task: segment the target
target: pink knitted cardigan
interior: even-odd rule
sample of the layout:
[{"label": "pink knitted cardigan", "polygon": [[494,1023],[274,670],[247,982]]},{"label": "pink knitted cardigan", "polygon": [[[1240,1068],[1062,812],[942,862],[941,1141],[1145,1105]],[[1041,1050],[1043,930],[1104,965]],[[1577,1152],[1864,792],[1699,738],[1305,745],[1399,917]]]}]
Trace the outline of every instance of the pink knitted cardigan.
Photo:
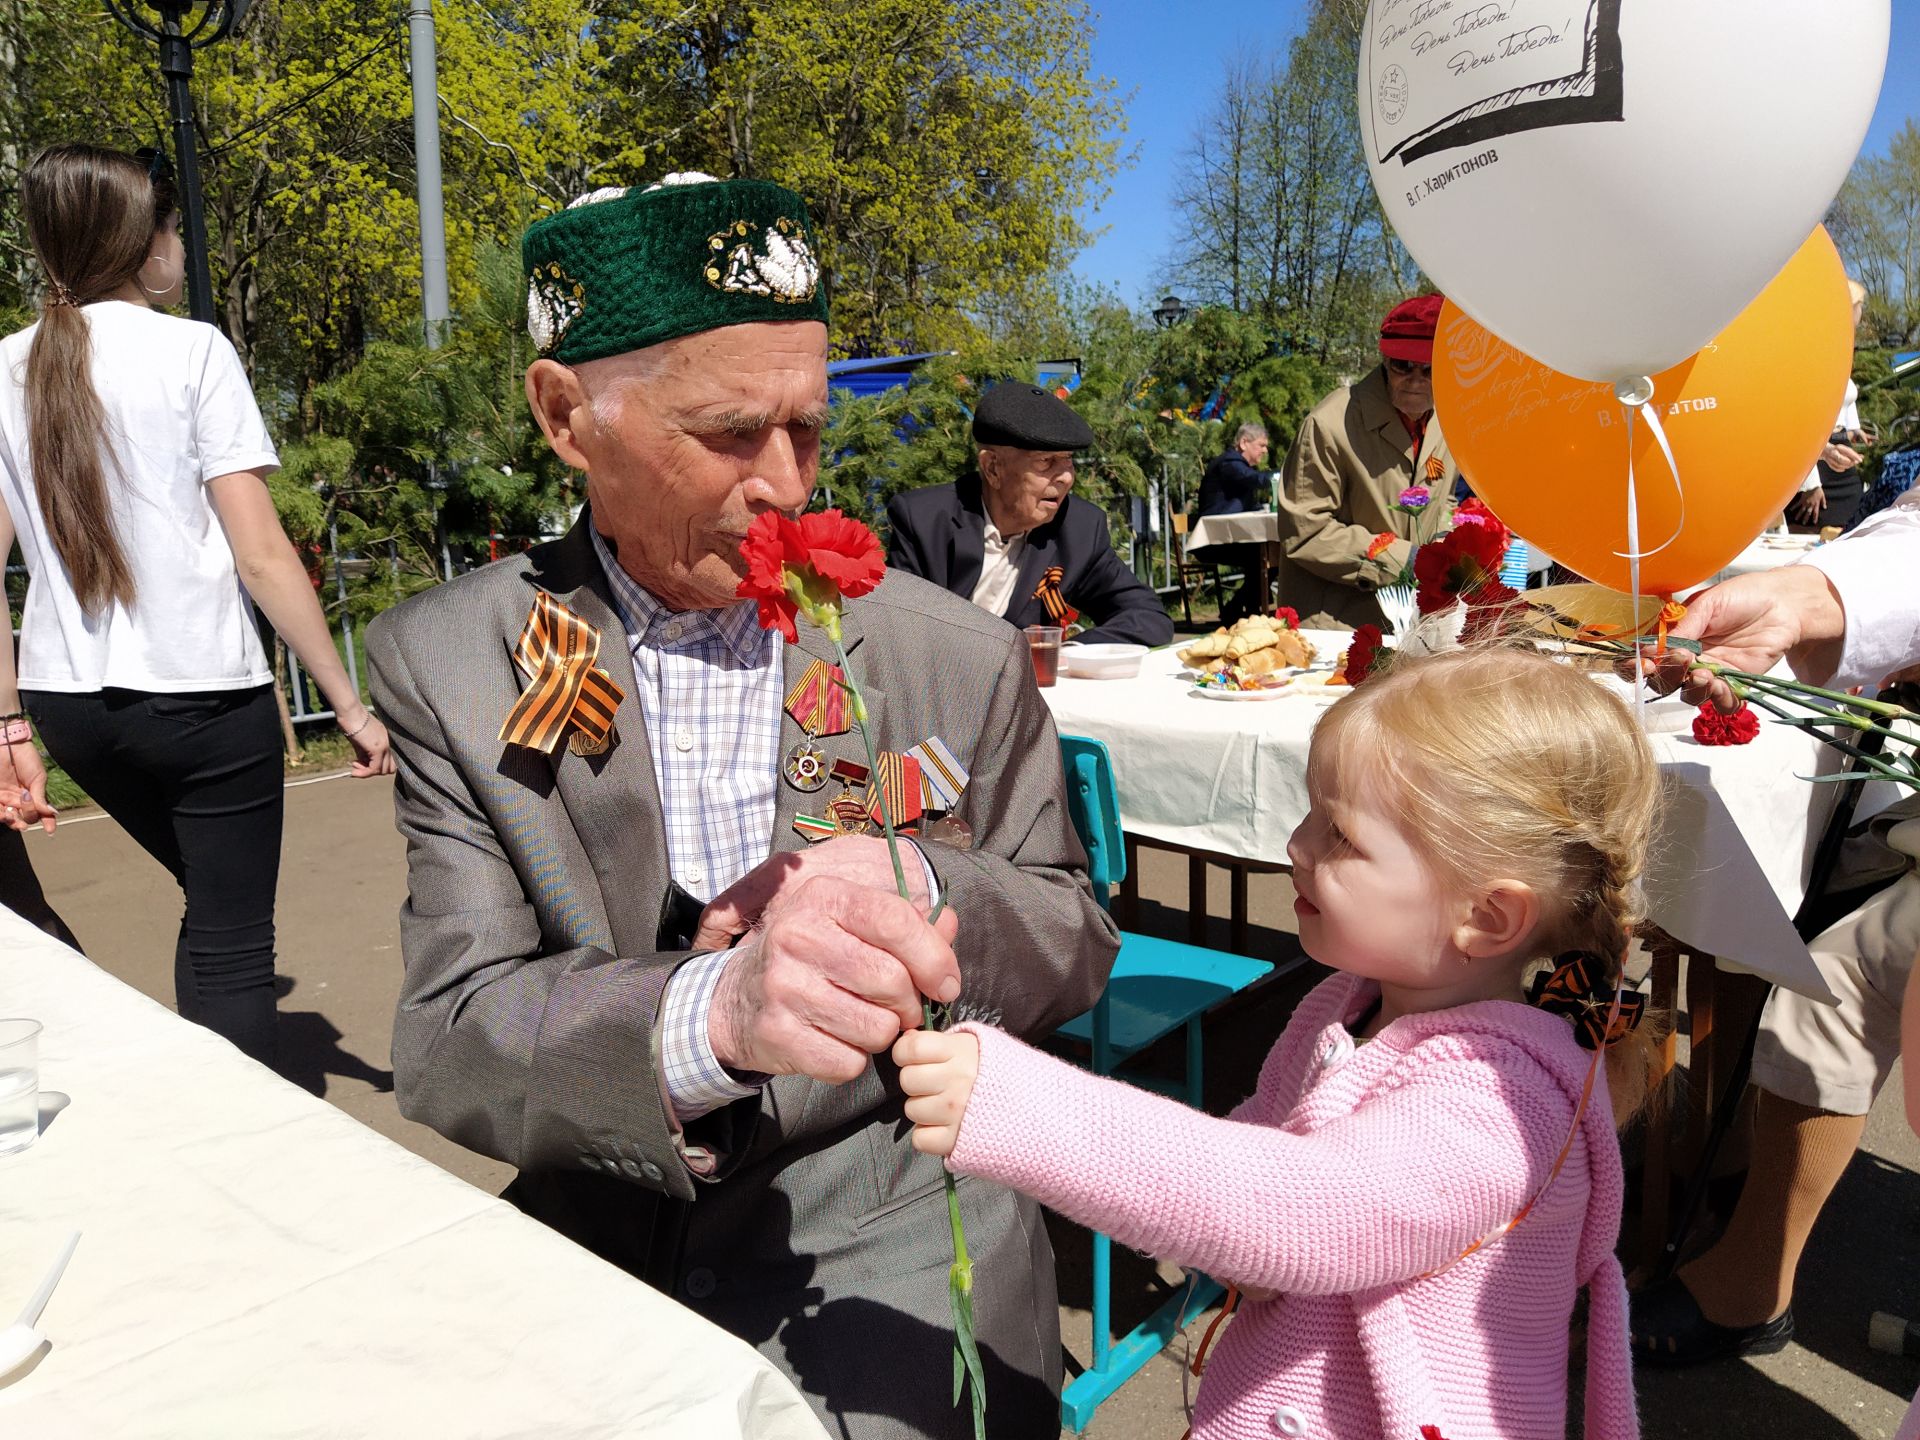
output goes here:
[{"label": "pink knitted cardigan", "polygon": [[1492,1001],[1399,1018],[1358,1047],[1347,1030],[1379,993],[1373,982],[1338,974],[1311,991],[1268,1056],[1255,1094],[1224,1120],[1056,1061],[994,1030],[968,1024],[982,1046],[981,1070],[949,1166],[1017,1189],[1122,1243],[1279,1297],[1242,1305],[1217,1344],[1198,1394],[1193,1440],[1271,1440],[1276,1435],[1371,1440],[1563,1440],[1570,1324],[1578,1286],[1589,1287],[1586,1440],[1637,1440],[1624,1279],[1613,1252],[1622,1206],[1622,1166],[1602,1074],[1568,1160],[1531,1215],[1501,1241],[1449,1266],[1471,1243],[1507,1222],[1538,1191],[1566,1139],[1590,1059],[1564,1019],[1516,1002]]}]

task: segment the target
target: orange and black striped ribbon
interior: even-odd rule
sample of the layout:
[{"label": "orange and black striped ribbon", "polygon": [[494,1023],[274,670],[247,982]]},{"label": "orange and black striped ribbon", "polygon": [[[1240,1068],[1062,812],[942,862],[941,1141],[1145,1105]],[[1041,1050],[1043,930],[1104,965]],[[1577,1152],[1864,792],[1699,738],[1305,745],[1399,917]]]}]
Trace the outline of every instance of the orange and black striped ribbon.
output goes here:
[{"label": "orange and black striped ribbon", "polygon": [[920,766],[915,759],[892,752],[881,752],[867,799],[867,811],[876,823],[882,823],[881,807],[884,802],[887,820],[897,829],[920,820],[924,812]]},{"label": "orange and black striped ribbon", "polygon": [[815,658],[808,664],[800,679],[786,695],[784,709],[810,736],[835,736],[849,731],[848,700],[843,674],[840,668]]},{"label": "orange and black striped ribbon", "polygon": [[601,642],[600,632],[542,590],[515,647],[514,661],[533,681],[511,710],[499,733],[499,740],[551,754],[570,724],[589,746],[602,746],[610,734],[623,692],[606,671],[595,666]]},{"label": "orange and black striped ribbon", "polygon": [[1079,618],[1079,612],[1068,604],[1061,588],[1064,572],[1061,566],[1052,566],[1045,571],[1033,597],[1041,602],[1053,624],[1062,627],[1070,625]]}]

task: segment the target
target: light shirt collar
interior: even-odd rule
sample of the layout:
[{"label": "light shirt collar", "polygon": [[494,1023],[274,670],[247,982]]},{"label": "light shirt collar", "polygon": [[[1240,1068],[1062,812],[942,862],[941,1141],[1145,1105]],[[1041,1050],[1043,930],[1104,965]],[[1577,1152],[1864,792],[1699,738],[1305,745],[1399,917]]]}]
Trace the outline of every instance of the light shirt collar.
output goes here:
[{"label": "light shirt collar", "polygon": [[756,602],[744,600],[722,609],[677,612],[669,609],[623,569],[597,529],[589,525],[594,550],[609,581],[614,603],[622,618],[631,648],[686,649],[716,637],[742,664],[756,665],[764,655],[768,633],[759,626]]}]

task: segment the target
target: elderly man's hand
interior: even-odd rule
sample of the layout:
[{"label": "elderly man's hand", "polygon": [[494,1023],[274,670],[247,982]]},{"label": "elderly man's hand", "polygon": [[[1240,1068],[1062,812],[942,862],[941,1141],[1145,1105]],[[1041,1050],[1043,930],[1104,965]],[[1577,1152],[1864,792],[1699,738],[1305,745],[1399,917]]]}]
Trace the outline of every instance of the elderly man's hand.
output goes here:
[{"label": "elderly man's hand", "polygon": [[709,1041],[716,1058],[733,1069],[774,1074],[803,1074],[837,1085],[862,1075],[872,1055],[888,1049],[903,1030],[921,1024],[921,995],[948,1003],[960,993],[960,975],[952,944],[958,922],[950,909],[932,926],[912,904],[885,890],[838,876],[823,875],[802,881],[732,956],[717,986],[708,1019]]},{"label": "elderly man's hand", "polygon": [[[775,854],[718,896],[705,908],[691,945],[696,951],[729,947],[737,937],[770,921],[808,879],[827,876],[897,894],[886,842],[882,837],[840,836],[800,850]],[[931,908],[923,868],[908,842],[901,842],[902,867],[912,897],[922,911]]]},{"label": "elderly man's hand", "polygon": [[[1688,601],[1686,615],[1673,629],[1674,638],[1699,639],[1704,651],[1699,658],[1747,673],[1766,673],[1784,656],[1792,656],[1796,670],[1830,673],[1837,660],[1837,643],[1844,634],[1845,612],[1823,573],[1809,565],[1796,565],[1768,572],[1739,576],[1705,590]],[[1643,659],[1653,687],[1662,693],[1678,688],[1689,703],[1712,702],[1721,712],[1731,712],[1740,704],[1727,683],[1699,665],[1689,650],[1670,649],[1657,664]]]}]

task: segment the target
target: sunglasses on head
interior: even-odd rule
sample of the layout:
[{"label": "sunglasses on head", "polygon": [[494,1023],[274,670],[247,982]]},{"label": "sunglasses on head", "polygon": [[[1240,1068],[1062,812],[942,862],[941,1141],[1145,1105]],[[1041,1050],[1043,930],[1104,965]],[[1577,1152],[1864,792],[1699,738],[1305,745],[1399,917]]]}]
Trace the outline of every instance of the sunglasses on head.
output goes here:
[{"label": "sunglasses on head", "polygon": [[141,146],[133,152],[134,158],[145,165],[149,182],[155,182],[172,177],[171,162],[165,149],[158,146]]},{"label": "sunglasses on head", "polygon": [[1398,359],[1388,358],[1385,362],[1387,370],[1394,375],[1405,377],[1416,375],[1430,379],[1432,368],[1431,364]]}]

